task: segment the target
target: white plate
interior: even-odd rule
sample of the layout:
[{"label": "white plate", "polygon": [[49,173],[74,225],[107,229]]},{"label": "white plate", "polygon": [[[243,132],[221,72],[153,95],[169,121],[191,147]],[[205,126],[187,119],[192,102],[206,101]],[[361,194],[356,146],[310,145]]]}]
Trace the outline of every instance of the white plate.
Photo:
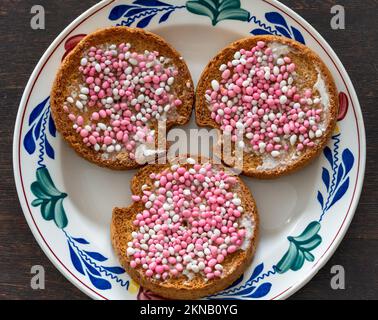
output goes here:
[{"label": "white plate", "polygon": [[[94,6],[69,25],[48,48],[35,69],[27,85],[20,106],[15,127],[13,156],[15,180],[20,201],[31,230],[44,252],[59,270],[74,284],[93,299],[155,299],[154,295],[138,287],[120,267],[111,247],[109,229],[112,207],[131,204],[129,182],[135,171],[117,172],[95,166],[77,156],[56,132],[50,117],[49,94],[54,76],[68,45],[73,42],[72,37],[79,34],[87,34],[101,27],[116,25],[128,25],[146,28],[164,37],[180,51],[188,63],[195,82],[208,61],[220,49],[232,41],[252,34],[271,33],[291,37],[303,42],[318,53],[332,72],[338,88],[343,109],[347,111],[323,154],[310,166],[293,175],[274,181],[261,181],[245,178],[257,201],[261,217],[261,239],[254,261],[242,278],[228,289],[208,299],[286,299],[309,281],[331,256],[341,241],[352,219],[361,191],[365,167],[365,133],[360,107],[355,91],[343,66],[331,48],[311,26],[291,10],[276,1],[242,1],[236,15],[226,11],[211,13],[201,7],[202,0],[188,1],[152,0],[122,1],[106,0]],[[47,193],[52,200],[43,209],[39,202]],[[233,8],[238,7],[238,0],[225,0]],[[188,10],[188,2],[195,3],[196,12]],[[234,15],[235,20],[217,20]],[[193,119],[186,129],[196,127]]]}]

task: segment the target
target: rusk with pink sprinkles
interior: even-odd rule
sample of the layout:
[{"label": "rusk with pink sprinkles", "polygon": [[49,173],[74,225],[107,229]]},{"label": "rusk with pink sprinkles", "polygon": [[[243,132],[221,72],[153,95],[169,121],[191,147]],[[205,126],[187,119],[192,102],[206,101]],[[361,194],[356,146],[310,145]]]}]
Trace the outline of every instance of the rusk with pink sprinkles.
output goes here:
[{"label": "rusk with pink sprinkles", "polygon": [[[198,125],[208,125],[219,128],[223,134],[231,139],[234,148],[241,148],[245,159],[243,170],[244,174],[265,178],[276,177],[295,170],[304,165],[314,158],[325,145],[335,126],[338,106],[335,84],[325,64],[308,48],[290,39],[273,36],[257,36],[238,41],[223,50],[211,61],[202,75],[197,90],[196,115]],[[238,133],[242,138],[238,140]]]},{"label": "rusk with pink sprinkles", "polygon": [[[142,169],[133,180],[132,188],[134,205],[127,209],[113,209],[112,236],[113,244],[120,258],[130,275],[144,287],[169,298],[194,298],[215,292],[232,283],[251,261],[256,243],[258,224],[257,210],[252,197],[240,178],[234,176],[221,165],[205,161],[199,162],[193,158],[186,158],[185,162],[162,165],[152,165]],[[121,236],[125,232],[127,236]]]},{"label": "rusk with pink sprinkles", "polygon": [[188,121],[193,103],[193,84],[188,70],[181,56],[163,40],[154,34],[138,29],[114,27],[98,31],[85,37],[65,59],[55,80],[51,102],[54,120],[58,129],[75,150],[89,160],[111,168],[124,169],[135,167],[147,160],[149,155],[157,155],[166,150],[154,150],[157,143],[157,121],[166,121],[168,128],[174,124],[183,124]]}]

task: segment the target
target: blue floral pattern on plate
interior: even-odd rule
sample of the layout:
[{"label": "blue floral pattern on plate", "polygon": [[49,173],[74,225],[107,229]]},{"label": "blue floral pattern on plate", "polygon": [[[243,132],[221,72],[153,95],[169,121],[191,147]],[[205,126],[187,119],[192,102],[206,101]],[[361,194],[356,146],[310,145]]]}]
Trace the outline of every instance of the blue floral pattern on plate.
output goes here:
[{"label": "blue floral pattern on plate", "polygon": [[72,263],[76,270],[81,274],[88,277],[94,287],[100,290],[107,290],[113,288],[110,282],[107,278],[114,280],[121,286],[128,290],[129,286],[129,281],[122,280],[118,275],[124,274],[125,270],[121,267],[117,266],[105,266],[104,264],[108,259],[108,258],[97,252],[82,249],[78,246],[86,246],[90,244],[85,238],[77,238],[71,237],[68,233],[64,231],[66,237]]},{"label": "blue floral pattern on plate", "polygon": [[109,18],[112,22],[121,19],[123,20],[119,23],[117,23],[117,26],[131,26],[135,22],[137,22],[135,26],[139,28],[144,28],[148,26],[154,17],[159,18],[159,23],[162,23],[168,20],[169,16],[176,10],[181,9],[186,7],[184,6],[177,6],[154,0],[140,1],[142,0],[137,0],[133,1],[131,5],[119,5],[112,8],[109,15]]},{"label": "blue floral pattern on plate", "polygon": [[141,28],[147,27],[154,18],[158,19],[159,24],[166,22],[173,13],[186,8],[189,13],[209,17],[213,26],[223,20],[237,20],[255,24],[257,26],[250,33],[254,35],[265,35],[267,34],[284,36],[298,41],[305,44],[305,40],[301,32],[293,26],[289,26],[284,17],[279,12],[267,12],[265,15],[266,22],[263,22],[254,15],[241,7],[241,2],[238,0],[195,0],[187,1],[185,5],[178,6],[160,1],[152,0],[134,0],[131,4],[114,6],[109,13],[109,20],[113,21],[117,21],[116,26],[133,26]]},{"label": "blue floral pattern on plate", "polygon": [[254,17],[253,16],[253,21],[261,26],[252,30],[251,33],[254,35],[280,35],[288,38],[293,39],[304,44],[306,43],[302,34],[298,29],[293,26],[289,26],[284,17],[280,13],[276,12],[267,12],[265,15],[266,20],[274,26],[274,29],[263,24]]}]

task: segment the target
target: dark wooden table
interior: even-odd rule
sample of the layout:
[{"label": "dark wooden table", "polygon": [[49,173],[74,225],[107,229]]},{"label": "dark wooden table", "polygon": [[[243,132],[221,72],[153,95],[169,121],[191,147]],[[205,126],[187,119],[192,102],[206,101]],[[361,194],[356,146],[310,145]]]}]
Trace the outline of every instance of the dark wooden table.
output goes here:
[{"label": "dark wooden table", "polygon": [[[29,77],[40,57],[54,39],[74,18],[98,1],[92,0],[79,1],[75,0],[0,0],[0,55],[1,59],[0,80],[0,222],[0,299],[88,299],[57,271],[38,246],[27,225],[19,204],[14,184],[12,164],[12,138],[15,118],[22,93]],[[378,7],[378,0],[318,0],[287,0],[282,1],[309,21],[325,38],[335,50],[349,73],[358,94],[364,116],[367,135],[367,167],[364,188],[355,217],[344,240],[332,258],[310,283],[292,297],[296,299],[378,299],[378,211],[377,207],[378,189],[378,177],[376,173],[378,154],[378,113],[377,94],[378,82],[377,78],[378,64],[377,60],[378,44],[377,30],[378,26],[376,14]],[[46,11],[46,30],[33,31],[30,27],[30,8],[37,3],[43,5]],[[337,3],[344,6],[346,11],[346,30],[332,30],[330,26],[330,8]],[[44,265],[46,272],[46,290],[32,290],[30,286],[30,269],[32,265]],[[333,265],[343,265],[346,272],[346,290],[332,290],[330,284],[331,275],[330,270]]]}]

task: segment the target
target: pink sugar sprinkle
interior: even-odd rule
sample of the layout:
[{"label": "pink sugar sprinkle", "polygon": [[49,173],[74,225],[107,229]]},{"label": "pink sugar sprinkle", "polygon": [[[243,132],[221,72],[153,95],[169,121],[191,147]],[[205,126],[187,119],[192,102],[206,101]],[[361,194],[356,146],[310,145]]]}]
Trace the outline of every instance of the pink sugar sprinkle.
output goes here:
[{"label": "pink sugar sprinkle", "polygon": [[92,119],[97,121],[98,119],[99,121],[99,113],[96,112],[92,113],[91,119],[92,117]]},{"label": "pink sugar sprinkle", "polygon": [[83,125],[83,117],[82,116],[78,116],[76,120],[76,122],[79,126]]},{"label": "pink sugar sprinkle", "polygon": [[81,137],[85,138],[86,137],[88,136],[88,131],[86,129],[82,129],[80,132]]},{"label": "pink sugar sprinkle", "polygon": [[108,136],[107,135],[104,139],[104,143],[107,145],[110,145],[112,142],[112,138]]},{"label": "pink sugar sprinkle", "polygon": [[94,145],[97,143],[97,140],[92,134],[88,139],[91,144]]},{"label": "pink sugar sprinkle", "polygon": [[89,76],[91,77],[86,78],[86,83],[89,84],[93,83],[94,81],[94,80],[93,76]]}]

